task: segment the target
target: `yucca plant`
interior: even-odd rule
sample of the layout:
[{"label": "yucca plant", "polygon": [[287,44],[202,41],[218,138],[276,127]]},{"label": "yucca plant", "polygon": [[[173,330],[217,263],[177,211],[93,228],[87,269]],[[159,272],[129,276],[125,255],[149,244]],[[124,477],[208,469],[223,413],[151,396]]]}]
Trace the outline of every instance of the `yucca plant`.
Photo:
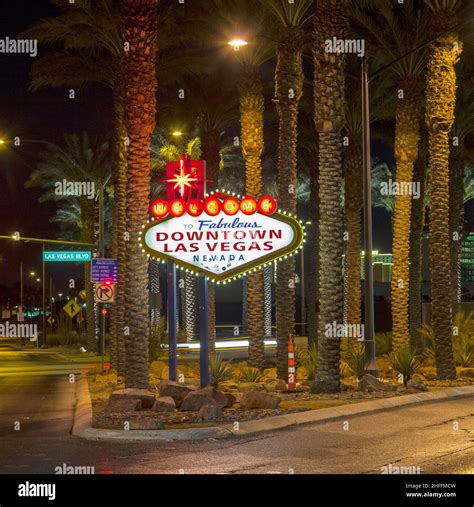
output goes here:
[{"label": "yucca plant", "polygon": [[239,379],[242,382],[259,382],[262,380],[263,376],[262,372],[257,368],[251,367],[246,367],[241,370],[240,374]]},{"label": "yucca plant", "polygon": [[219,355],[211,356],[209,363],[210,383],[213,387],[217,388],[220,383],[224,382],[233,378],[233,370],[229,363],[224,363]]},{"label": "yucca plant", "polygon": [[302,366],[305,370],[307,375],[307,380],[314,380],[316,373],[317,362],[318,354],[317,348],[315,343],[312,343],[307,349],[303,349],[298,347],[295,348],[295,367],[298,368]]},{"label": "yucca plant", "polygon": [[415,373],[420,369],[422,362],[419,357],[412,352],[410,348],[404,347],[395,352],[392,353],[389,358],[390,359],[390,363],[393,369],[402,375],[403,379],[403,383],[406,387],[408,381],[412,378]]},{"label": "yucca plant", "polygon": [[346,361],[348,366],[352,372],[356,375],[358,379],[361,379],[367,372],[369,361],[367,357],[364,344],[359,343],[351,348],[347,355]]}]

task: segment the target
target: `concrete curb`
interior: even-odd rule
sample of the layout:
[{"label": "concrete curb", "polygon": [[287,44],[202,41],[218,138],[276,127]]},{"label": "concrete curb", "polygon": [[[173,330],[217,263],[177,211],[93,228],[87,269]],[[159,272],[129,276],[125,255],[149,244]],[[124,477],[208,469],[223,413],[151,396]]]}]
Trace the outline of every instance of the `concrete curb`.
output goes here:
[{"label": "concrete curb", "polygon": [[[312,423],[319,423],[384,411],[417,404],[444,401],[460,398],[474,396],[474,385],[472,386],[455,387],[431,392],[426,392],[370,401],[324,409],[311,410],[239,423],[237,430],[233,423],[212,427],[169,430],[132,430],[128,431],[97,429],[85,425],[85,415],[86,405],[78,403],[78,417],[83,419],[78,424],[79,431],[76,435],[89,440],[138,441],[161,440],[195,440],[224,438],[231,436],[245,436],[262,432],[275,430],[297,425]],[[88,419],[92,422],[92,409],[88,395],[90,411]]]},{"label": "concrete curb", "polygon": [[74,419],[71,434],[74,436],[81,436],[87,429],[92,427],[93,414],[92,409],[92,405],[86,375],[82,375],[76,383],[76,403],[74,409]]}]

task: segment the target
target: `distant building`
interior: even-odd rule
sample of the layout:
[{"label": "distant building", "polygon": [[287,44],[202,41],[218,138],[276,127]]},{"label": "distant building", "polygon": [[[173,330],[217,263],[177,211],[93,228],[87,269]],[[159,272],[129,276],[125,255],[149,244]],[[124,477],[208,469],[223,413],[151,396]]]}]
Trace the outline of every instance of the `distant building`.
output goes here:
[{"label": "distant building", "polygon": [[[372,252],[372,259],[374,278],[374,282],[379,283],[391,283],[391,278],[393,262],[393,257],[391,253],[380,253],[377,249]],[[364,264],[365,260],[365,253],[363,250],[361,253],[360,267],[361,271],[361,280],[365,279],[365,268]]]},{"label": "distant building", "polygon": [[470,232],[463,237],[461,249],[461,279],[465,282],[474,282],[474,232]]}]

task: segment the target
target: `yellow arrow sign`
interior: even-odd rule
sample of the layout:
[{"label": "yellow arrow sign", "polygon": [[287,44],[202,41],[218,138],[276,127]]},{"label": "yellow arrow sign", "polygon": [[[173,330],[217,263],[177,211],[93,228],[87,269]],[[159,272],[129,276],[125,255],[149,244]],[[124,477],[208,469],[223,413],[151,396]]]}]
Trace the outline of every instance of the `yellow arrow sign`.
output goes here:
[{"label": "yellow arrow sign", "polygon": [[62,309],[72,318],[76,315],[81,311],[81,307],[79,304],[72,300],[70,300],[64,305]]}]

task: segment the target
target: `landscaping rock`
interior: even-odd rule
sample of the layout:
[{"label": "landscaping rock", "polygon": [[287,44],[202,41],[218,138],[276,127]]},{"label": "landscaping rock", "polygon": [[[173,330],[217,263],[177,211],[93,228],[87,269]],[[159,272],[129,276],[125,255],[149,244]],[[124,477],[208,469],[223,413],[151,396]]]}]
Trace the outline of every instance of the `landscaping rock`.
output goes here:
[{"label": "landscaping rock", "polygon": [[257,383],[245,382],[247,383],[241,383],[239,386],[239,391],[244,393],[249,392],[261,391],[265,391],[265,388],[263,384]]},{"label": "landscaping rock", "polygon": [[246,392],[243,396],[240,402],[240,407],[246,409],[272,409],[277,408],[280,401],[279,397],[269,393],[263,392]]},{"label": "landscaping rock", "polygon": [[224,414],[221,405],[203,405],[199,410],[199,420],[204,421],[214,421],[221,420],[224,416]]},{"label": "landscaping rock", "polygon": [[229,393],[225,393],[226,400],[225,407],[228,408],[232,407],[236,402],[237,400],[235,396],[233,394]]},{"label": "landscaping rock", "polygon": [[196,389],[193,387],[189,386],[165,379],[160,382],[159,391],[161,397],[171,397],[175,400],[176,407],[180,407],[183,401],[187,395]]},{"label": "landscaping rock", "polygon": [[460,376],[470,378],[474,378],[474,368],[464,368],[466,369],[462,369],[459,373]]},{"label": "landscaping rock", "polygon": [[130,430],[158,430],[164,428],[164,422],[160,420],[148,418],[141,418],[137,419],[133,419],[129,421],[130,426]]},{"label": "landscaping rock", "polygon": [[394,390],[391,386],[384,383],[380,380],[372,375],[366,374],[359,380],[357,389],[362,392],[390,391]]},{"label": "landscaping rock", "polygon": [[132,399],[141,401],[141,405],[143,409],[147,409],[152,407],[155,401],[155,395],[151,392],[145,389],[124,388],[126,389],[117,390],[113,392],[110,397],[110,400],[115,399]]},{"label": "landscaping rock", "polygon": [[106,408],[106,412],[110,413],[115,412],[132,412],[136,411],[141,410],[142,406],[141,400],[137,399],[116,397],[114,398],[110,397],[108,401]]},{"label": "landscaping rock", "polygon": [[181,404],[180,409],[184,411],[198,411],[202,406],[209,405],[219,405],[219,403],[213,398],[209,392],[203,392],[203,390],[197,390],[188,393]]},{"label": "landscaping rock", "polygon": [[169,396],[165,396],[157,399],[156,400],[152,408],[152,410],[159,412],[167,412],[172,411],[176,409],[176,404],[173,398]]},{"label": "landscaping rock", "polygon": [[218,390],[214,387],[212,386],[208,386],[197,391],[197,392],[201,392],[205,394],[210,396],[216,401],[217,405],[226,406],[227,401],[226,394]]},{"label": "landscaping rock", "polygon": [[411,391],[409,390],[422,391],[427,391],[428,389],[420,380],[412,378],[413,379],[408,380],[406,387],[407,387],[409,392]]},{"label": "landscaping rock", "polygon": [[285,381],[281,379],[271,379],[266,382],[264,386],[267,392],[283,392],[287,391],[287,385]]}]

